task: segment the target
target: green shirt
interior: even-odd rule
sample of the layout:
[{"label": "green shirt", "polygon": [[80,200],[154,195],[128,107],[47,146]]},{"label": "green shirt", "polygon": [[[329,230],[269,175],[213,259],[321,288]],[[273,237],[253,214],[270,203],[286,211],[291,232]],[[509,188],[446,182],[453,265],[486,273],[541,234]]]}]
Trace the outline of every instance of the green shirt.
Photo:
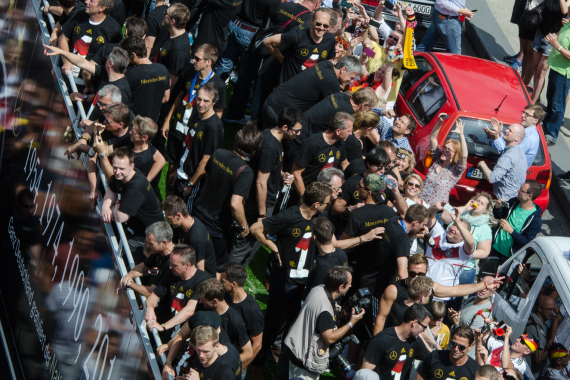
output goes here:
[{"label": "green shirt", "polygon": [[[570,77],[570,61],[561,54],[557,49],[553,49],[547,61],[547,63],[551,69],[566,77]],[[558,41],[566,50],[570,50],[570,23],[566,23],[559,32]]]},{"label": "green shirt", "polygon": [[[512,212],[507,219],[507,220],[512,227],[517,233],[520,232],[524,224],[530,215],[532,215],[536,210],[536,205],[530,210],[524,210],[518,205]],[[495,242],[492,247],[503,255],[509,257],[511,256],[511,249],[513,240],[511,235],[502,229],[500,229]]]}]

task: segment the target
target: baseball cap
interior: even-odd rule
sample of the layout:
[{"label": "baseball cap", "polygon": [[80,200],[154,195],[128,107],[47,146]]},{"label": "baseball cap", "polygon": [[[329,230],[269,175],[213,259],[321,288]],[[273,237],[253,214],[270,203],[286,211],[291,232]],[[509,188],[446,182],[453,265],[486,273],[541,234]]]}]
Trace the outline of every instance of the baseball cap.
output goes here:
[{"label": "baseball cap", "polygon": [[531,352],[532,353],[533,353],[537,350],[538,346],[535,340],[534,336],[533,336],[530,334],[523,334],[521,337],[522,342],[524,343],[530,348]]},{"label": "baseball cap", "polygon": [[200,326],[209,326],[215,329],[219,328],[221,325],[221,317],[216,313],[212,311],[197,311],[189,321],[189,326],[192,330]]},{"label": "baseball cap", "polygon": [[558,358],[562,358],[568,356],[569,352],[562,344],[558,343],[553,343],[555,344],[552,344],[548,352],[549,358],[549,360],[553,360]]},{"label": "baseball cap", "polygon": [[384,193],[386,189],[386,185],[385,181],[381,175],[375,174],[370,174],[364,178],[364,184],[366,188],[371,192],[377,201],[381,202],[385,202],[385,197]]}]

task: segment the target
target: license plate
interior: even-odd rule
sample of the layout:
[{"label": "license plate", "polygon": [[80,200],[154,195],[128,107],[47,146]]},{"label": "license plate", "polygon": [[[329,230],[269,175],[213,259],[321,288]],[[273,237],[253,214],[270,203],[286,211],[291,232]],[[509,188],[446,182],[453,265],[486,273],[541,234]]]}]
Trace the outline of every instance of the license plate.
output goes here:
[{"label": "license plate", "polygon": [[483,179],[483,176],[481,171],[480,170],[473,167],[470,167],[467,172],[466,174],[466,178],[470,179],[481,180]]},{"label": "license plate", "polygon": [[394,3],[398,3],[401,7],[402,9],[407,6],[409,5],[413,7],[414,12],[420,14],[429,16],[431,13],[432,7],[428,5],[422,5],[400,0],[394,0]]}]

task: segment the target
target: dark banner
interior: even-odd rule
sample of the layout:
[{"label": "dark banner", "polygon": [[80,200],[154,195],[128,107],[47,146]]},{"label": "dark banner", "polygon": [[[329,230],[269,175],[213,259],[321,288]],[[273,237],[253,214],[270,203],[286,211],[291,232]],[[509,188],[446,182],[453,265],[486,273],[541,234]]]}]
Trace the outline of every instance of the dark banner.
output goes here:
[{"label": "dark banner", "polygon": [[44,31],[35,11],[39,6],[30,0],[0,0],[0,241],[2,260],[0,279],[0,318],[3,336],[16,376],[23,379],[123,379],[147,379],[152,376],[139,332],[132,316],[131,303],[125,294],[115,295],[120,277],[108,237],[98,213],[90,208],[87,172],[83,161],[66,159],[64,152],[69,144],[63,140],[66,129],[72,124],[62,92],[63,82],[57,78],[50,59],[43,54]]}]

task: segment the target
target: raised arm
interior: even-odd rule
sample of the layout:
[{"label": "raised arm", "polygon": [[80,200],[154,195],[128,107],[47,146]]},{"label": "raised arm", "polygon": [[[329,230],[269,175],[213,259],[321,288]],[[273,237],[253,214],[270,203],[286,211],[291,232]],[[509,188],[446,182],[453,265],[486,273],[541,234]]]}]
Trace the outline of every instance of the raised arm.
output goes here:
[{"label": "raised arm", "polygon": [[432,151],[436,150],[439,146],[438,139],[439,132],[441,128],[443,122],[446,118],[447,114],[445,113],[440,113],[438,116],[438,121],[434,127],[430,135],[430,150]]},{"label": "raised arm", "polygon": [[94,74],[95,72],[96,65],[82,57],[57,47],[44,44],[44,54],[48,56],[55,56],[60,55],[68,61],[74,65],[90,73],[90,74]]},{"label": "raised arm", "polygon": [[451,132],[458,134],[460,138],[460,142],[462,151],[462,155],[459,160],[458,164],[461,166],[466,166],[467,164],[468,153],[468,149],[466,141],[464,135],[464,123],[461,119],[457,119],[455,129]]}]

